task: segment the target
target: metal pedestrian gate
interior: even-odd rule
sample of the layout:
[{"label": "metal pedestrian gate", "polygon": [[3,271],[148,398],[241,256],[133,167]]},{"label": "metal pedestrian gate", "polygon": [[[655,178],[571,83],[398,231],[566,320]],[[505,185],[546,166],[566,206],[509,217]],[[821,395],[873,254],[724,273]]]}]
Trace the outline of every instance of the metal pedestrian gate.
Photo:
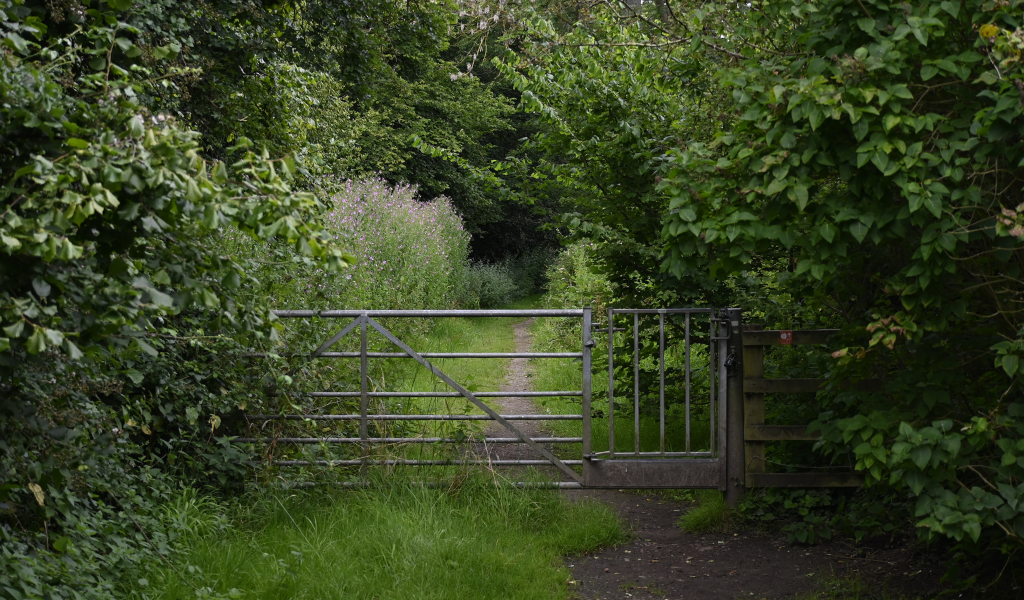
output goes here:
[{"label": "metal pedestrian gate", "polygon": [[[236,438],[235,443],[262,445],[269,459],[264,462],[277,467],[338,467],[365,470],[380,466],[439,467],[453,465],[486,465],[490,467],[551,467],[558,477],[540,485],[568,488],[727,488],[728,367],[736,359],[729,335],[739,327],[726,312],[718,313],[709,308],[653,309],[609,309],[605,324],[594,323],[591,308],[571,310],[384,310],[274,311],[279,318],[339,320],[345,324],[308,356],[309,360],[359,360],[359,389],[306,390],[308,399],[347,399],[359,411],[336,414],[314,410],[300,414],[246,414],[250,428],[263,432],[268,422],[314,424],[341,431],[343,435],[290,436],[285,433]],[[456,317],[525,319],[534,317],[581,319],[580,347],[577,352],[520,352],[502,353],[417,351],[382,324],[382,320]],[[575,390],[481,391],[452,377],[439,367],[436,360],[489,358],[568,359],[579,361],[582,385]],[[394,391],[373,383],[369,367],[372,359],[412,359],[446,386],[446,390]],[[579,402],[577,411],[567,414],[535,411],[530,414],[502,414],[485,400],[511,397],[568,399]],[[607,399],[592,399],[595,337],[603,337],[602,349],[607,348]],[[436,431],[443,424],[486,421],[498,424],[505,435],[441,435]],[[578,434],[560,436],[526,431],[525,422],[579,423]],[[485,450],[492,444],[513,445],[529,450],[531,458],[495,459]],[[458,413],[422,409],[428,399],[463,399],[468,409]],[[313,456],[279,458],[282,447],[314,448]],[[382,336],[389,351],[370,351],[370,335]],[[398,436],[386,427],[421,423],[421,429],[410,434],[408,426]],[[463,448],[461,455],[439,451],[438,447]]]}]

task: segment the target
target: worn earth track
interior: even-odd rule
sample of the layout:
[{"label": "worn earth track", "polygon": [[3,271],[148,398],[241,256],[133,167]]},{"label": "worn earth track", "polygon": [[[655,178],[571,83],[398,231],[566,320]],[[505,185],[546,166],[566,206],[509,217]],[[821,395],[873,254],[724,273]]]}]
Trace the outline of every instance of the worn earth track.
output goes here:
[{"label": "worn earth track", "polygon": [[[927,598],[938,592],[941,567],[917,554],[907,539],[888,539],[888,543],[855,548],[841,541],[810,547],[789,546],[784,537],[742,529],[726,534],[692,534],[681,531],[675,521],[693,506],[669,500],[663,495],[641,491],[591,490],[565,490],[570,499],[592,498],[611,505],[633,534],[629,543],[580,556],[567,557],[578,599],[664,598],[687,600],[753,598],[789,598],[818,590],[822,578],[837,575],[859,575],[872,593],[880,594],[885,589],[917,598]],[[530,391],[529,359],[512,359],[502,391]],[[474,449],[494,459],[541,459],[522,443]],[[541,412],[528,397],[500,398],[494,405],[503,414],[534,414]],[[528,352],[532,343],[530,319],[513,325],[517,352]],[[549,435],[541,421],[518,421],[515,425],[530,436]],[[507,430],[492,422],[486,434],[507,437]],[[523,472],[517,469],[508,473],[514,479]],[[545,473],[561,473],[555,468],[545,468]]]}]

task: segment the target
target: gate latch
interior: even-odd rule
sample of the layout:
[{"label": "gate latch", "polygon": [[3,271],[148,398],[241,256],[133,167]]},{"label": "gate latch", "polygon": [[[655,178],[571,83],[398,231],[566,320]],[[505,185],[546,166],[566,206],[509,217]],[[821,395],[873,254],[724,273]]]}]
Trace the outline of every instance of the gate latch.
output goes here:
[{"label": "gate latch", "polygon": [[735,349],[731,349],[729,353],[724,362],[724,366],[726,367],[728,376],[731,376],[735,375],[735,368],[737,364]]}]

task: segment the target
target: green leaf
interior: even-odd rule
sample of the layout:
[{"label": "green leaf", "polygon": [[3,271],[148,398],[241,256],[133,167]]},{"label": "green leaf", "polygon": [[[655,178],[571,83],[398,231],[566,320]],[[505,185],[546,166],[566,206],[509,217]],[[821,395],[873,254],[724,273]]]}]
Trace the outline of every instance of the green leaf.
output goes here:
[{"label": "green leaf", "polygon": [[1000,365],[1009,377],[1013,377],[1017,371],[1019,366],[1019,356],[1012,354],[1008,354],[1001,357]]},{"label": "green leaf", "polygon": [[837,228],[830,223],[826,222],[820,225],[818,230],[820,235],[826,242],[831,243],[833,240],[837,232]]},{"label": "green leaf", "polygon": [[875,20],[870,18],[861,18],[856,21],[858,27],[864,31],[864,32],[869,33],[873,31],[875,27]]},{"label": "green leaf", "polygon": [[808,202],[808,190],[806,186],[799,184],[793,187],[793,191],[795,194],[798,207],[801,212],[805,208]]},{"label": "green leaf", "polygon": [[107,0],[108,5],[112,8],[119,10],[126,10],[130,9],[133,3],[133,0]]},{"label": "green leaf", "polygon": [[10,347],[10,339],[6,337],[0,337],[0,352],[7,351]]},{"label": "green leaf", "polygon": [[143,340],[139,338],[135,338],[133,341],[136,346],[145,353],[151,356],[155,357],[159,354],[156,349]]},{"label": "green leaf", "polygon": [[4,328],[4,333],[8,336],[12,338],[17,338],[21,336],[23,330],[25,325],[25,321],[20,320]]},{"label": "green leaf", "polygon": [[921,70],[921,77],[923,81],[927,81],[934,77],[938,72],[938,67],[934,65],[924,65]]},{"label": "green leaf", "polygon": [[49,294],[52,289],[49,283],[42,279],[38,278],[33,278],[32,283],[33,288],[39,298],[46,298]]},{"label": "green leaf", "polygon": [[228,181],[228,174],[226,164],[222,161],[218,161],[211,175],[211,179],[216,183],[222,185]]},{"label": "green leaf", "polygon": [[66,142],[68,145],[74,148],[81,149],[88,148],[89,144],[86,140],[81,139],[72,137],[67,139]]},{"label": "green leaf", "polygon": [[129,121],[129,132],[132,137],[137,139],[142,137],[145,133],[145,129],[141,117],[135,114]]},{"label": "green leaf", "polygon": [[63,345],[70,359],[75,360],[81,359],[84,355],[80,349],[72,342],[69,339],[65,338]]},{"label": "green leaf", "polygon": [[36,327],[27,342],[27,349],[30,354],[38,354],[46,349],[46,337],[43,328]]},{"label": "green leaf", "polygon": [[864,240],[871,228],[859,221],[852,222],[848,228],[848,229],[859,244]]},{"label": "green leaf", "polygon": [[153,288],[149,288],[146,290],[149,295],[152,303],[161,307],[169,307],[173,306],[173,298],[170,296]]},{"label": "green leaf", "polygon": [[142,373],[134,369],[127,369],[124,373],[133,383],[137,385],[143,382],[144,377]]},{"label": "green leaf", "polygon": [[942,212],[942,204],[940,198],[935,194],[929,194],[923,197],[924,206],[937,218],[941,216]]},{"label": "green leaf", "polygon": [[920,446],[915,448],[910,452],[911,459],[918,468],[923,470],[927,467],[931,458],[932,452],[931,448],[927,446]]}]

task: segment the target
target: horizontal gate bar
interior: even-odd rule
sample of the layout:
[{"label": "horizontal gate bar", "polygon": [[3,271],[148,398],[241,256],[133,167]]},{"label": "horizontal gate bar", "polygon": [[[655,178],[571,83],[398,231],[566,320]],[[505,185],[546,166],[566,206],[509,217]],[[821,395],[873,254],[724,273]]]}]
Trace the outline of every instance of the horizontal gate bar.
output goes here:
[{"label": "horizontal gate bar", "polygon": [[711,314],[713,309],[707,308],[676,308],[672,309],[610,309],[612,314],[700,314],[702,313]]},{"label": "horizontal gate bar", "polygon": [[[326,460],[309,461],[297,460],[283,460],[271,461],[271,465],[280,466],[359,466],[363,465],[380,466],[450,466],[473,465],[512,466],[554,466],[550,461],[544,460],[522,459],[516,460],[369,460],[351,459],[353,460],[336,460],[332,461]],[[562,462],[568,465],[581,465],[583,460],[563,460]],[[252,464],[264,464],[264,463],[252,460]]]},{"label": "horizontal gate bar", "polygon": [[[440,420],[444,421],[451,420],[494,420],[490,415],[398,415],[386,414],[384,415],[367,415],[365,419],[373,421],[419,421]],[[344,415],[246,415],[246,419],[259,420],[358,420],[363,417],[359,414],[346,414]],[[500,415],[507,420],[582,420],[583,415]]]},{"label": "horizontal gate bar", "polygon": [[[568,397],[583,396],[582,391],[544,391],[540,392],[474,392],[473,395],[479,398],[520,397]],[[386,398],[437,398],[464,397],[460,392],[369,392],[368,397]],[[361,392],[328,392],[309,392],[305,394],[311,397],[361,397]]]},{"label": "horizontal gate bar", "polygon": [[623,488],[627,487],[640,488],[722,488],[721,466],[718,459],[632,460],[616,460],[589,460],[584,465],[584,481],[586,487]]},{"label": "horizontal gate bar", "polygon": [[[508,444],[525,443],[519,438],[492,438],[474,439],[469,437],[459,440],[452,438],[400,438],[335,438],[289,437],[269,438],[245,438],[239,437],[231,441],[239,443],[275,443],[315,444],[322,443],[383,443],[387,444],[420,443],[494,443]],[[582,443],[583,437],[538,437],[529,439],[536,443]]]},{"label": "horizontal gate bar", "polygon": [[[497,481],[493,484],[499,487],[533,488],[550,489],[582,489],[583,485],[577,482],[512,482],[502,483]],[[372,487],[376,483],[367,481],[348,482],[330,482],[322,484],[317,482],[280,482],[286,485],[296,488],[310,488],[319,485],[332,485],[349,488]],[[446,482],[424,481],[414,481],[409,484],[430,488],[441,487],[447,488],[452,485]]]},{"label": "horizontal gate bar", "polygon": [[[582,352],[523,352],[501,353],[439,353],[424,352],[419,355],[425,358],[582,358]],[[371,358],[411,358],[408,354],[400,352],[368,352],[367,356]],[[359,352],[324,352],[320,356],[326,358],[353,358],[362,356]]]},{"label": "horizontal gate bar", "polygon": [[[582,358],[582,352],[524,352],[502,353],[438,353],[424,352],[419,355],[425,358],[564,358]],[[359,358],[363,356],[360,352],[321,352],[315,356],[321,358]],[[408,354],[401,352],[367,352],[366,356],[370,358],[411,358]],[[267,353],[246,353],[245,357],[266,357],[271,355]],[[298,356],[307,357],[307,354],[299,354],[275,353],[276,356]]]},{"label": "horizontal gate bar", "polygon": [[359,317],[363,315],[371,317],[582,317],[585,312],[581,309],[536,309],[534,310],[365,310],[326,310],[322,311],[306,310],[278,310],[272,311],[278,318],[304,318],[313,317],[330,318]]},{"label": "horizontal gate bar", "polygon": [[[616,450],[614,454],[614,459],[618,459],[621,457],[712,457],[713,453],[710,451],[671,452],[625,452]],[[603,451],[590,454],[592,458],[607,457],[612,458],[610,451]]]}]

